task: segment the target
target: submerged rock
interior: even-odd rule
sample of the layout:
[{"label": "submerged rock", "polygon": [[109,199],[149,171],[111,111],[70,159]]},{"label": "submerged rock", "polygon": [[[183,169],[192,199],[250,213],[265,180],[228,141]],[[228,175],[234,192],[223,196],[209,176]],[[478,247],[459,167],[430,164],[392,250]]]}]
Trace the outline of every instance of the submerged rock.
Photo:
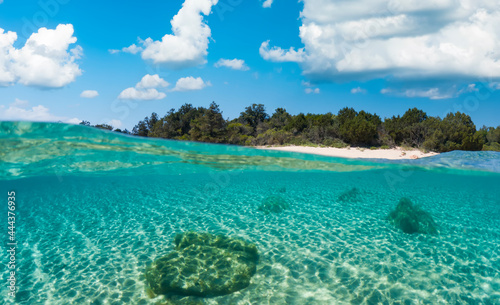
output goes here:
[{"label": "submerged rock", "polygon": [[396,208],[396,209],[389,214],[388,219],[395,227],[401,229],[405,233],[412,234],[416,233],[429,234],[436,234],[437,232],[436,225],[431,215],[427,212],[423,210],[419,207],[413,204],[410,199],[406,198],[401,198]]},{"label": "submerged rock", "polygon": [[358,188],[354,187],[344,192],[340,195],[338,197],[338,201],[343,202],[357,202],[361,201],[362,193]]},{"label": "submerged rock", "polygon": [[289,209],[289,205],[285,199],[281,196],[277,195],[271,195],[264,199],[258,209],[263,212],[267,214],[274,213],[280,213],[285,210]]},{"label": "submerged rock", "polygon": [[150,289],[156,294],[171,294],[187,296],[197,296],[204,297],[217,296],[229,294],[245,288],[250,284],[250,279],[256,272],[256,266],[259,258],[257,246],[239,239],[205,233],[187,232],[181,234],[177,234],[174,240],[176,250],[152,263],[146,270],[146,278]]}]

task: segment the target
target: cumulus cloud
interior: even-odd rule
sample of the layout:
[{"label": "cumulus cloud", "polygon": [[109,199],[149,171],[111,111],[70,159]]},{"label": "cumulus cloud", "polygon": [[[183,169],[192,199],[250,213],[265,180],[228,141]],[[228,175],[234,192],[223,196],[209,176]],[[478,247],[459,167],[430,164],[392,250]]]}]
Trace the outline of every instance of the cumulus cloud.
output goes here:
[{"label": "cumulus cloud", "polygon": [[366,90],[361,88],[362,87],[357,87],[352,89],[351,88],[351,92],[352,94],[356,94],[360,93],[365,94],[367,91]]},{"label": "cumulus cloud", "polygon": [[6,86],[18,83],[28,86],[33,86],[49,88],[60,88],[74,81],[82,73],[76,61],[82,54],[82,49],[79,45],[70,49],[70,45],[76,43],[77,38],[73,36],[74,30],[71,24],[60,24],[54,29],[40,28],[37,33],[33,33],[27,40],[23,47],[19,49],[14,47],[14,44],[17,39],[17,34],[11,31],[7,32],[0,28],[0,86]]},{"label": "cumulus cloud", "polygon": [[60,121],[64,122],[71,123],[76,120],[81,121],[76,118],[70,118],[53,115],[48,108],[42,105],[34,106],[30,108],[28,106],[28,102],[22,100],[16,99],[14,103],[12,103],[8,106],[0,105],[0,120],[11,121],[29,121],[52,122]]},{"label": "cumulus cloud", "polygon": [[158,74],[152,75],[147,74],[143,77],[139,83],[137,83],[136,88],[152,88],[165,87],[169,86],[169,83],[164,80],[165,79],[160,78]]},{"label": "cumulus cloud", "polygon": [[306,60],[306,54],[303,48],[299,49],[296,51],[293,47],[287,50],[284,50],[278,47],[269,47],[270,42],[269,40],[262,43],[260,47],[259,52],[262,58],[269,61],[278,62],[296,62],[301,63]]},{"label": "cumulus cloud", "polygon": [[166,94],[157,90],[153,88],[142,90],[140,90],[136,88],[131,87],[126,89],[121,92],[118,98],[121,99],[142,100],[158,100],[162,99],[166,97]]},{"label": "cumulus cloud", "polygon": [[143,48],[136,45],[137,44],[132,44],[131,46],[123,48],[122,51],[123,52],[127,53],[136,54],[142,51],[143,49]]},{"label": "cumulus cloud", "polygon": [[212,7],[218,3],[218,0],[185,0],[181,8],[171,21],[172,30],[173,34],[168,34],[162,37],[161,41],[156,41],[151,38],[141,41],[143,45],[143,49],[141,55],[144,60],[150,60],[157,64],[164,64],[174,68],[181,68],[199,65],[205,63],[211,30],[204,20],[204,16],[208,16],[211,12]]},{"label": "cumulus cloud", "polygon": [[240,70],[245,71],[249,70],[248,66],[245,64],[244,60],[236,59],[228,60],[230,59],[221,59],[216,63],[213,65],[218,68],[221,67],[225,67],[230,68],[236,70]]},{"label": "cumulus cloud", "polygon": [[131,87],[124,90],[119,94],[118,99],[144,100],[159,100],[165,98],[167,94],[160,92],[155,88],[166,87],[170,84],[163,79],[157,74],[153,75],[147,74],[137,83],[135,87]]},{"label": "cumulus cloud", "polygon": [[266,8],[270,8],[273,2],[273,0],[265,0],[263,3],[263,7]]},{"label": "cumulus cloud", "polygon": [[[410,80],[455,78],[456,79],[467,79],[483,77],[500,78],[500,4],[498,0],[441,0],[437,1],[425,0],[418,1],[374,0],[303,0],[304,6],[301,16],[300,38],[305,48],[298,51],[282,49],[278,47],[270,47],[268,42],[264,42],[261,47],[261,57],[271,61],[292,61],[301,63],[304,73],[312,79],[336,81],[354,79],[372,79],[389,77],[396,79]],[[428,91],[412,92],[416,94],[437,96]]]},{"label": "cumulus cloud", "polygon": [[80,97],[85,98],[94,98],[98,96],[100,94],[95,90],[84,90],[80,95]]},{"label": "cumulus cloud", "polygon": [[305,91],[306,94],[312,94],[310,93],[318,94],[320,93],[320,89],[318,88],[306,88]]},{"label": "cumulus cloud", "polygon": [[201,77],[196,78],[189,76],[191,77],[180,78],[177,82],[175,88],[171,91],[187,91],[200,90],[206,87],[206,86],[210,86],[210,82],[204,82]]}]

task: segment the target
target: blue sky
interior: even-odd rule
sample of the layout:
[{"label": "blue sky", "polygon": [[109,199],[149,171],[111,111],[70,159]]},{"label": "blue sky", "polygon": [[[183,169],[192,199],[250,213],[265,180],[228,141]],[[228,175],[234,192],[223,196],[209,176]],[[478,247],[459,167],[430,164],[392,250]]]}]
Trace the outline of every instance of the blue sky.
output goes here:
[{"label": "blue sky", "polygon": [[109,1],[42,0],[38,1],[0,0],[0,120],[73,121],[87,120],[94,124],[109,123],[117,127],[130,129],[140,120],[154,112],[162,116],[170,109],[189,103],[198,106],[208,106],[213,100],[220,105],[225,117],[234,118],[247,106],[253,103],[264,103],[269,113],[278,107],[285,107],[291,114],[335,112],[345,106],[377,113],[382,117],[405,113],[408,108],[417,107],[434,116],[443,116],[449,111],[460,111],[470,114],[477,126],[498,126],[500,109],[500,1],[428,0],[399,2],[392,0],[304,0],[300,1],[221,0],[121,1],[119,5]]}]

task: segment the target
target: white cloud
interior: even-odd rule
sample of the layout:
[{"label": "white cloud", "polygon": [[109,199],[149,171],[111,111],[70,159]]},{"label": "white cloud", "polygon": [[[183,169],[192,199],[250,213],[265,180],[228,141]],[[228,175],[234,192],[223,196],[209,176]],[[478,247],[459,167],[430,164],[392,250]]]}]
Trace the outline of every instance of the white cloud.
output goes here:
[{"label": "white cloud", "polygon": [[158,74],[152,75],[147,74],[143,77],[139,83],[137,83],[136,88],[152,88],[165,87],[169,86],[169,83],[164,80],[165,79],[160,78]]},{"label": "white cloud", "polygon": [[22,100],[16,99],[14,103],[11,103],[8,107],[4,105],[0,105],[0,120],[11,121],[31,121],[50,122],[61,121],[70,123],[79,119],[75,118],[70,119],[66,117],[62,117],[51,114],[49,108],[42,105],[34,106],[28,109],[28,102]]},{"label": "white cloud", "polygon": [[144,50],[143,49],[143,48],[136,45],[137,44],[133,44],[128,47],[125,47],[120,50],[116,49],[110,49],[107,51],[111,54],[116,54],[122,52],[127,53],[134,54],[134,55]]},{"label": "white cloud", "polygon": [[98,96],[100,94],[97,91],[93,90],[84,90],[80,95],[80,97],[85,98],[94,98]]},{"label": "white cloud", "polygon": [[273,2],[273,0],[265,0],[263,4],[263,7],[266,8],[270,8]]},{"label": "white cloud", "polygon": [[262,43],[260,47],[259,52],[262,58],[269,61],[278,62],[296,62],[300,63],[305,61],[306,59],[304,48],[299,49],[296,51],[293,47],[288,50],[284,50],[278,47],[269,48],[269,40]]},{"label": "white cloud", "polygon": [[24,100],[23,100],[16,98],[14,103],[11,104],[11,106],[20,107],[20,108],[24,108],[28,107],[29,103],[28,101]]},{"label": "white cloud", "polygon": [[82,120],[78,118],[71,118],[73,119],[68,119],[63,122],[70,124],[78,125]]},{"label": "white cloud", "polygon": [[60,88],[74,81],[82,73],[76,61],[82,55],[82,48],[79,46],[70,49],[70,45],[76,43],[77,39],[73,36],[74,30],[72,24],[60,24],[54,29],[40,28],[37,33],[33,33],[27,40],[25,44],[22,48],[18,49],[13,46],[17,38],[17,34],[11,31],[7,32],[0,28],[0,85],[5,86],[19,83],[29,86],[34,86],[50,88]]},{"label": "white cloud", "polygon": [[240,70],[245,71],[249,70],[249,67],[245,64],[244,60],[238,59],[231,59],[233,60],[225,59],[221,59],[216,63],[213,65],[218,68],[221,67],[227,67],[236,70]]},{"label": "white cloud", "polygon": [[121,128],[123,124],[122,123],[121,121],[116,119],[113,119],[106,124],[110,125],[116,129],[117,128]]},{"label": "white cloud", "polygon": [[354,0],[350,1],[328,0],[303,0],[304,8],[301,14],[302,24],[299,34],[305,49],[285,51],[278,47],[270,48],[267,41],[261,47],[261,57],[271,61],[293,61],[301,63],[305,75],[316,80],[324,80],[343,81],[351,79],[372,79],[390,77],[397,80],[445,79],[451,77],[460,80],[483,77],[500,78],[500,1],[496,0],[419,0],[400,1],[394,0]]},{"label": "white cloud", "polygon": [[320,93],[320,89],[318,88],[314,88],[315,85],[308,81],[302,81],[301,84],[306,87],[304,91],[307,94],[312,94],[310,93],[318,94]]},{"label": "white cloud", "polygon": [[320,89],[318,88],[306,88],[305,91],[306,94],[312,94],[310,93],[318,94],[320,93]]},{"label": "white cloud", "polygon": [[467,93],[478,92],[479,90],[476,85],[477,84],[470,84],[460,90],[459,92],[458,90],[457,96],[461,95],[462,94]]},{"label": "white cloud", "polygon": [[156,88],[169,86],[169,83],[164,80],[165,79],[160,78],[158,74],[152,75],[147,74],[137,83],[135,87],[131,87],[126,89],[121,92],[118,98],[121,99],[144,100],[159,100],[165,98],[166,94],[162,92],[159,92]]},{"label": "white cloud", "polygon": [[143,49],[143,48],[136,45],[137,44],[132,44],[131,46],[122,48],[122,52],[134,54],[136,54],[142,51]]},{"label": "white cloud", "polygon": [[366,90],[361,88],[362,87],[359,87],[351,89],[351,93],[354,94],[363,93],[361,94],[366,94],[367,92]]},{"label": "white cloud", "polygon": [[118,98],[121,99],[142,100],[158,100],[162,99],[166,97],[166,93],[160,92],[153,88],[141,90],[136,89],[138,88],[131,87],[126,89],[121,92]]},{"label": "white cloud", "polygon": [[441,87],[413,88],[385,88],[380,91],[383,94],[391,95],[400,96],[411,98],[428,98],[432,100],[448,99],[452,98],[456,98],[464,94],[468,93],[479,92],[480,89],[474,84],[468,84],[462,87],[455,85]]},{"label": "white cloud", "polygon": [[201,77],[196,78],[189,76],[191,77],[180,78],[177,82],[175,88],[171,91],[187,91],[200,90],[206,87],[206,86],[210,86],[210,82],[204,82]]},{"label": "white cloud", "polygon": [[206,63],[206,58],[211,30],[204,20],[203,15],[208,16],[211,12],[212,7],[218,3],[218,0],[185,0],[181,8],[171,21],[172,30],[173,34],[168,34],[162,37],[161,41],[155,41],[149,37],[142,42],[144,49],[141,54],[144,60],[150,60],[155,63],[164,64],[176,68],[181,68],[198,65]]},{"label": "white cloud", "polygon": [[428,98],[432,100],[449,99],[458,96],[454,90],[448,90],[444,92],[439,88],[417,89],[407,89],[399,90],[386,88],[381,90],[381,94],[387,94],[391,95],[402,96],[410,98]]},{"label": "white cloud", "polygon": [[491,82],[493,83],[489,83],[489,88],[493,89],[494,90],[500,90],[500,82]]}]

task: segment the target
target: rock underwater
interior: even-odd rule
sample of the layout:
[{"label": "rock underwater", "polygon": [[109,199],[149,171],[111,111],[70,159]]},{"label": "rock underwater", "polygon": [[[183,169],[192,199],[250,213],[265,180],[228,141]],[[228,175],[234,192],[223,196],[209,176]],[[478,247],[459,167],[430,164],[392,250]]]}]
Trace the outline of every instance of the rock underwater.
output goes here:
[{"label": "rock underwater", "polygon": [[266,197],[262,202],[258,209],[266,214],[275,213],[280,213],[285,210],[289,209],[289,205],[285,199],[282,196],[278,195],[272,195],[267,197]]},{"label": "rock underwater", "polygon": [[360,202],[362,198],[362,193],[358,188],[354,187],[344,192],[340,195],[338,196],[337,200],[341,202]]},{"label": "rock underwater", "polygon": [[255,273],[259,257],[258,251],[255,245],[239,239],[226,237],[222,235],[214,235],[207,233],[186,232],[174,236],[175,249],[176,250],[160,258],[147,267],[145,276],[150,289],[156,294],[208,297],[224,295],[238,291],[249,286],[251,278]]},{"label": "rock underwater", "polygon": [[436,224],[430,214],[419,207],[413,204],[410,199],[406,198],[401,198],[395,210],[389,214],[388,219],[395,227],[400,229],[405,233],[412,234],[416,233],[429,234],[437,234]]}]

